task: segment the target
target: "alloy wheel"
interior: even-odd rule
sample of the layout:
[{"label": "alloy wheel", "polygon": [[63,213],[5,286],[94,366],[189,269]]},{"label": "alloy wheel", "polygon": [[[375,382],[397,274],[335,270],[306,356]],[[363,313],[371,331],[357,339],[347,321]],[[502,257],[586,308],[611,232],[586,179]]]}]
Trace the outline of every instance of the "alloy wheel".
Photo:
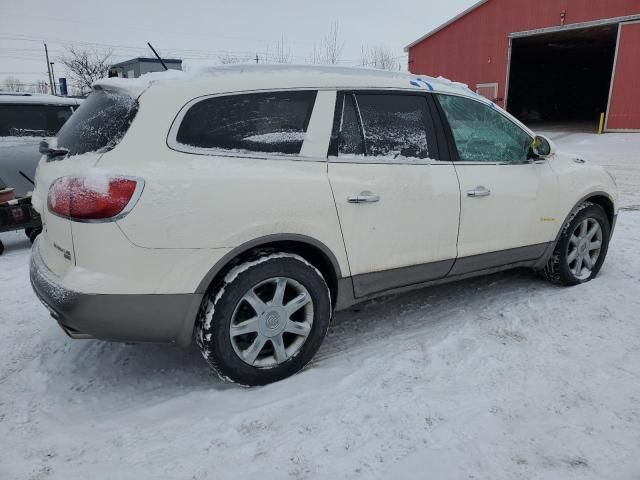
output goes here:
[{"label": "alloy wheel", "polygon": [[600,224],[596,218],[588,218],[577,224],[569,239],[566,261],[570,271],[578,280],[585,280],[589,278],[599,258],[602,246],[602,229]]},{"label": "alloy wheel", "polygon": [[313,303],[309,291],[297,281],[286,277],[275,277],[263,281],[249,289],[242,297],[234,309],[229,330],[229,334],[234,351],[244,362],[256,367],[265,368],[274,367],[297,355],[310,333],[313,323]]}]

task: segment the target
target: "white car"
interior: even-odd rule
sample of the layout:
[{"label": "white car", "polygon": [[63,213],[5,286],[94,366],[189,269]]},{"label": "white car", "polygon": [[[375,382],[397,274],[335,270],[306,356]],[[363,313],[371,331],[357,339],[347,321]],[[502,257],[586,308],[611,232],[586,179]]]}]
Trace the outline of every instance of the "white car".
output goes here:
[{"label": "white car", "polygon": [[214,69],[197,74],[153,74],[138,80],[110,79],[96,82],[93,93],[60,131],[56,144],[47,145],[38,170],[34,203],[43,217],[44,231],[33,247],[30,276],[36,293],[70,337],[139,342],[173,342],[186,347],[194,336],[208,362],[222,378],[250,386],[272,382],[298,372],[316,353],[328,329],[332,312],[378,295],[519,267],[530,267],[557,284],[574,285],[593,279],[602,266],[618,211],[615,181],[606,171],[574,156],[557,153],[551,141],[536,135],[509,114],[459,84],[440,79],[369,70],[321,67],[238,66]]}]

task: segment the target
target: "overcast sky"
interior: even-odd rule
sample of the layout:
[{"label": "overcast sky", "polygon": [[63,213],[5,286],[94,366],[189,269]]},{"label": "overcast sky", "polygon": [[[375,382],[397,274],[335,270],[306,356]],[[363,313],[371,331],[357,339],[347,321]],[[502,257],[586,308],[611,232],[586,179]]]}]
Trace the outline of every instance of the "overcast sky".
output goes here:
[{"label": "overcast sky", "polygon": [[65,74],[57,59],[69,45],[112,50],[114,62],[137,56],[150,56],[145,42],[150,41],[163,56],[182,58],[187,69],[217,63],[220,52],[263,57],[268,49],[272,53],[282,37],[294,63],[304,63],[313,48],[330,29],[332,22],[338,20],[340,38],[343,43],[342,64],[357,65],[363,45],[375,46],[383,45],[393,50],[406,69],[404,46],[473,4],[478,0],[406,0],[399,2],[368,0],[327,0],[316,2],[306,2],[299,0],[247,0],[243,1],[195,0],[152,1],[148,0],[109,0],[105,2],[52,0],[0,0],[0,84],[10,74],[30,83],[47,77],[42,41],[47,42],[57,78]]}]

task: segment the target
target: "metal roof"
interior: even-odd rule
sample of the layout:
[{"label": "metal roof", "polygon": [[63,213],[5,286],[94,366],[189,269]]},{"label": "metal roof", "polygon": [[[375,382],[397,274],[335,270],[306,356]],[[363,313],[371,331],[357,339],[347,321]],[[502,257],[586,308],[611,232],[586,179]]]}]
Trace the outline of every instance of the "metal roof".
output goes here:
[{"label": "metal roof", "polygon": [[423,41],[448,26],[489,1],[490,0],[481,0],[459,14],[442,24],[408,45],[403,48],[406,53],[412,47]]},{"label": "metal roof", "polygon": [[[138,57],[111,65],[111,68],[115,67],[124,66],[135,62],[142,63],[155,63],[160,64],[161,62],[156,58],[141,57]],[[182,63],[182,59],[167,59],[163,58],[162,61],[166,63]]]}]

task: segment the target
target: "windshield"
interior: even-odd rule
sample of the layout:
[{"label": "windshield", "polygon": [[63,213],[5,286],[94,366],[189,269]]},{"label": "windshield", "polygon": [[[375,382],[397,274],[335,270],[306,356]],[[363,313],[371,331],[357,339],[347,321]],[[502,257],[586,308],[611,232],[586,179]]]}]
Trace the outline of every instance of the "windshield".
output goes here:
[{"label": "windshield", "polygon": [[90,152],[105,152],[115,147],[125,134],[137,112],[138,106],[137,100],[126,94],[100,90],[93,92],[58,133],[57,140],[57,147],[69,150],[70,156]]},{"label": "windshield", "polygon": [[55,136],[67,120],[71,117],[73,110],[71,106],[59,105],[17,104],[5,104],[0,106],[0,137],[7,137],[17,136],[22,137],[30,136],[49,137]]}]

